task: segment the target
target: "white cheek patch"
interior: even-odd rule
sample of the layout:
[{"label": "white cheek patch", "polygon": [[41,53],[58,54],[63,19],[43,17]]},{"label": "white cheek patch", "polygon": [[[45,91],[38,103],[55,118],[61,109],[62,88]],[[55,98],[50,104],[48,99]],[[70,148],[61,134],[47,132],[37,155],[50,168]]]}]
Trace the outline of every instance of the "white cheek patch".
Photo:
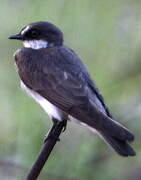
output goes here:
[{"label": "white cheek patch", "polygon": [[29,41],[26,40],[24,41],[23,42],[24,47],[29,48],[36,49],[47,48],[48,46],[48,42],[43,40],[27,40]]}]

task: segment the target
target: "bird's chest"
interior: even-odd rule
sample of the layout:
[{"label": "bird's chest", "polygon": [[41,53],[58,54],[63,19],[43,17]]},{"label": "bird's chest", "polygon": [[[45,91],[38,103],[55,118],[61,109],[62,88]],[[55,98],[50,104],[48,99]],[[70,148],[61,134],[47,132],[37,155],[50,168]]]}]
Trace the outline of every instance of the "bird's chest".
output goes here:
[{"label": "bird's chest", "polygon": [[26,85],[27,86],[34,89],[34,86],[40,85],[40,84],[42,77],[42,67],[45,67],[42,65],[42,61],[41,61],[35,57],[31,55],[31,56],[25,54],[22,56],[17,57],[19,58],[15,58],[15,61],[17,68],[18,73],[21,79]]},{"label": "bird's chest", "polygon": [[23,73],[28,73],[32,72],[37,71],[37,63],[33,62],[28,58],[22,58],[22,57],[18,59],[15,59],[15,62],[18,69],[18,72]]},{"label": "bird's chest", "polygon": [[[32,97],[35,101],[39,103],[42,108],[48,113],[50,117],[53,117],[61,121],[63,116],[63,112],[58,108],[51,103],[45,98],[43,96],[36,92],[36,89],[42,89],[44,84],[47,86],[51,86],[50,80],[48,74],[48,67],[43,61],[41,57],[38,57],[34,55],[31,56],[23,54],[21,56],[21,54],[17,57],[15,57],[16,64],[21,81],[21,88],[26,91],[27,94]],[[44,83],[45,82],[47,83]]]}]

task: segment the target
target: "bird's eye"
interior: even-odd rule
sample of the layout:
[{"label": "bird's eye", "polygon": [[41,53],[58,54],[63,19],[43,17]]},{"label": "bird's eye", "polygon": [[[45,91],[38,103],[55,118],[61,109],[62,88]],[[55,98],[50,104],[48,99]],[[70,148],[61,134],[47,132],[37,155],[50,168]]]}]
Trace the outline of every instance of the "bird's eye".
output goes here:
[{"label": "bird's eye", "polygon": [[34,29],[30,31],[30,36],[31,38],[35,38],[39,36],[39,34],[40,34],[38,30]]}]

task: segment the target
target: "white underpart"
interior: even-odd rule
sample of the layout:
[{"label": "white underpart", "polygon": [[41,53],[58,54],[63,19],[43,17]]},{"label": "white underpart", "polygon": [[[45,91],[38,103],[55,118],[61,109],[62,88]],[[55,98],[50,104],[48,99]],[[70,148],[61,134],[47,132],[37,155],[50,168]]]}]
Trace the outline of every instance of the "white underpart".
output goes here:
[{"label": "white underpart", "polygon": [[41,107],[46,111],[44,112],[47,112],[50,117],[52,117],[56,118],[56,119],[61,121],[62,119],[63,112],[58,108],[52,104],[47,100],[39,94],[36,92],[30,89],[21,81],[21,88],[25,90],[29,96],[31,96],[35,101],[39,103]]},{"label": "white underpart", "polygon": [[[59,120],[61,121],[62,120],[61,116],[62,118],[62,111],[58,108],[52,104],[47,100],[39,94],[36,92],[30,89],[21,81],[21,88],[26,91],[27,94],[32,97],[35,101],[39,103],[41,107],[46,111],[44,112],[47,112],[50,117],[54,117]],[[87,127],[94,132],[98,132],[96,130],[90,127],[86,124],[80,121],[69,115],[69,119],[73,122],[80,124]]]},{"label": "white underpart", "polygon": [[[27,94],[32,97],[35,101],[39,103],[40,105],[50,117],[50,118],[53,117],[61,121],[62,119],[63,114],[62,114],[63,112],[58,108],[52,104],[47,100],[39,94],[36,92],[30,89],[21,81],[21,88],[26,91]],[[88,125],[84,123],[69,115],[69,119],[73,122],[87,127],[92,131],[95,133],[97,133],[97,131],[93,128],[89,127]]]},{"label": "white underpart", "polygon": [[29,48],[36,49],[47,48],[48,46],[48,42],[43,40],[27,40],[23,41],[23,43],[24,47]]}]

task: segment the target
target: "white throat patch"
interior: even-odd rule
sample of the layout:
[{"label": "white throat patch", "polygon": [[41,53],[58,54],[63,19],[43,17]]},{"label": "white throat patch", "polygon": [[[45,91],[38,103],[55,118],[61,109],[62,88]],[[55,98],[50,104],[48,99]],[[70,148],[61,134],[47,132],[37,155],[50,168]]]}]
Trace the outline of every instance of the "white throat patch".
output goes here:
[{"label": "white throat patch", "polygon": [[29,41],[26,40],[24,41],[23,42],[24,47],[29,48],[36,49],[47,48],[48,47],[48,43],[46,41],[42,40],[27,40]]}]

